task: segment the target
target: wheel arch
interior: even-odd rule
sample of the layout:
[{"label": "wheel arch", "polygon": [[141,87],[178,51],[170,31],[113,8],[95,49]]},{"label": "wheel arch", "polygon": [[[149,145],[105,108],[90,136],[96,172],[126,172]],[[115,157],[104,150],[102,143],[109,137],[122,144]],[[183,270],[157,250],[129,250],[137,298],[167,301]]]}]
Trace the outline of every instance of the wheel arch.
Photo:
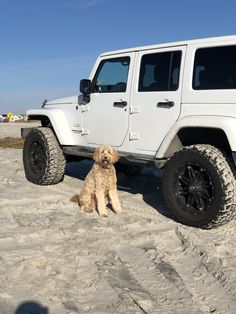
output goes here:
[{"label": "wheel arch", "polygon": [[61,145],[75,145],[75,141],[70,127],[63,111],[59,109],[55,109],[47,110],[42,109],[40,110],[31,110],[27,111],[27,116],[28,120],[35,120],[40,121],[42,126],[45,127],[49,127],[52,129],[60,144]]},{"label": "wheel arch", "polygon": [[214,117],[212,120],[212,117],[199,117],[199,119],[194,118],[189,119],[185,118],[177,122],[171,129],[160,146],[156,154],[156,158],[165,158],[170,157],[176,152],[180,150],[185,146],[197,144],[208,144],[214,146],[222,151],[226,152],[227,154],[231,154],[231,152],[236,150],[236,137],[234,133],[236,134],[236,130],[234,125],[236,125],[236,121],[234,118],[222,117]]}]

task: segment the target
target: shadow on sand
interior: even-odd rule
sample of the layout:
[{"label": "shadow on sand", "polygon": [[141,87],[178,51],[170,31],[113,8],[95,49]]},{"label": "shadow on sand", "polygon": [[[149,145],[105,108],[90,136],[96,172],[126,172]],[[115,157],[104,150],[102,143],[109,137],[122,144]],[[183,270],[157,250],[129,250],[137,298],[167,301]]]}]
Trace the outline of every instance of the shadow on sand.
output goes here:
[{"label": "shadow on sand", "polygon": [[28,301],[18,305],[20,306],[16,309],[15,314],[49,314],[48,308],[43,306],[40,304],[34,301]]}]

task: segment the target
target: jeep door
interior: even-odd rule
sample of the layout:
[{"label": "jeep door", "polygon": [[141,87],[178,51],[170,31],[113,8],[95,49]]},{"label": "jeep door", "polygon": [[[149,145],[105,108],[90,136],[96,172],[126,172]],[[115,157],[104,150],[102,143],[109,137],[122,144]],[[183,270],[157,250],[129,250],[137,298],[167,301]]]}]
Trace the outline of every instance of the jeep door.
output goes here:
[{"label": "jeep door", "polygon": [[134,58],[134,53],[128,53],[126,54],[122,54],[104,57],[99,62],[92,81],[92,91],[90,95],[90,101],[87,105],[83,107],[83,129],[85,141],[90,144],[109,144],[117,147],[122,145],[128,130],[129,113],[128,106],[130,98],[130,94],[131,76],[133,68]]},{"label": "jeep door", "polygon": [[137,57],[135,81],[132,95],[131,118],[131,127],[130,138],[133,142],[134,147],[138,150],[156,152],[170,129],[179,117],[181,108],[181,83],[183,75],[183,69],[186,46],[178,46],[169,48],[148,50],[140,51]]}]

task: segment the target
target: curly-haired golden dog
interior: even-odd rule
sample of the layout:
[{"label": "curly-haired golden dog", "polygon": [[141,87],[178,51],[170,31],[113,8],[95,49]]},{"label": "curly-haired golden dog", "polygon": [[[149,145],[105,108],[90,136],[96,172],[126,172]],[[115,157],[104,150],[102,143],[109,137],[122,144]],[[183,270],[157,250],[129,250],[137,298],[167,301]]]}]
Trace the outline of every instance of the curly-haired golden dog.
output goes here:
[{"label": "curly-haired golden dog", "polygon": [[79,195],[79,204],[81,209],[85,212],[93,212],[96,208],[101,216],[108,217],[106,205],[108,201],[111,201],[112,206],[113,210],[117,213],[121,213],[122,210],[118,196],[116,184],[117,180],[115,167],[112,165],[119,159],[118,153],[116,149],[110,146],[102,145],[96,149],[94,153],[93,158],[95,162],[92,168],[88,174],[85,180],[84,185]]}]

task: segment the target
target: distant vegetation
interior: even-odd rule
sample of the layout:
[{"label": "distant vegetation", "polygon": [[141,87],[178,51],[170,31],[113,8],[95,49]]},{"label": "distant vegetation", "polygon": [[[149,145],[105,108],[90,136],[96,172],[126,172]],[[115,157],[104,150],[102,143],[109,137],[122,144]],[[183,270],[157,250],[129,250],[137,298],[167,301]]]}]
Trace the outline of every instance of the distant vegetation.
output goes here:
[{"label": "distant vegetation", "polygon": [[8,148],[21,149],[23,148],[24,140],[25,139],[19,138],[5,137],[7,138],[0,139],[0,148]]}]

